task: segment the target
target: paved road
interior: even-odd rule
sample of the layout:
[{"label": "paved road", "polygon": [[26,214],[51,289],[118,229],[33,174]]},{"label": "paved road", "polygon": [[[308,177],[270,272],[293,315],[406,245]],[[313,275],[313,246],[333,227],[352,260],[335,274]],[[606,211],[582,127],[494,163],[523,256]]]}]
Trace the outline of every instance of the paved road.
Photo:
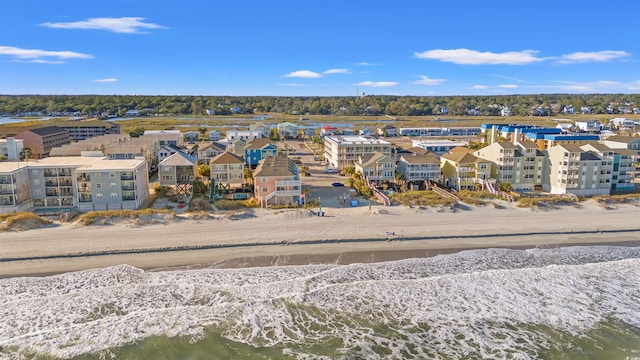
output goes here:
[{"label": "paved road", "polygon": [[[349,190],[352,189],[348,185],[348,177],[324,173],[325,166],[321,165],[319,161],[314,160],[314,156],[302,141],[289,140],[285,142],[287,147],[294,149],[294,153],[290,154],[291,157],[299,157],[303,164],[309,167],[310,176],[302,176],[302,180],[303,188],[307,188],[311,190],[308,198],[313,199],[320,200],[325,212],[330,212],[330,208],[339,208],[348,207],[351,205],[349,201],[341,202],[340,197],[349,199],[350,194]],[[330,185],[335,182],[341,182],[346,185],[343,187],[335,187]],[[367,204],[369,202],[360,200],[360,206]]]}]

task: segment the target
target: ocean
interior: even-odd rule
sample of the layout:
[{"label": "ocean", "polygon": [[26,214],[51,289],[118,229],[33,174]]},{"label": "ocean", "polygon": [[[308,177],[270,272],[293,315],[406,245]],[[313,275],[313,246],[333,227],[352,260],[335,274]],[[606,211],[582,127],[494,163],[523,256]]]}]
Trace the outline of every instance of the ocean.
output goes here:
[{"label": "ocean", "polygon": [[222,269],[207,268],[146,271],[126,265],[41,277],[0,279],[0,359],[538,359],[640,359],[640,247],[602,246],[574,246],[528,250],[494,249],[473,250],[430,257],[376,263],[341,265],[328,264]]}]

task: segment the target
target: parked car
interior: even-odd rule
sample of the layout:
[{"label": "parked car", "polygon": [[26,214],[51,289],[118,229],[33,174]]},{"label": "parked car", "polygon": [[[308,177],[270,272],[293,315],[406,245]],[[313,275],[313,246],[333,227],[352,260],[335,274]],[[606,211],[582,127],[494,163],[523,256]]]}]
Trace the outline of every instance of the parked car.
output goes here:
[{"label": "parked car", "polygon": [[343,183],[339,182],[336,182],[332,183],[332,186],[337,187],[343,187],[344,185]]}]

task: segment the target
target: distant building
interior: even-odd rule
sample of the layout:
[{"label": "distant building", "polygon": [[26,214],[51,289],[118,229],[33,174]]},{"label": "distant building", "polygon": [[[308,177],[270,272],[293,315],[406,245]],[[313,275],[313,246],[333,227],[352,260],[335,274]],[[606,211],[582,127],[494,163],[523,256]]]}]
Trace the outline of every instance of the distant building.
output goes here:
[{"label": "distant building", "polygon": [[48,127],[34,128],[18,133],[14,138],[24,140],[24,148],[30,148],[34,157],[40,158],[49,156],[49,154],[52,148],[71,143],[71,138],[66,130],[56,126],[46,126]]},{"label": "distant building", "polygon": [[4,156],[8,161],[12,161],[19,160],[22,152],[24,148],[24,139],[17,139],[13,137],[9,137],[4,139],[0,139],[0,156]]},{"label": "distant building", "polygon": [[378,152],[392,158],[392,146],[389,142],[379,139],[363,137],[364,136],[324,136],[324,155],[330,165],[338,169],[343,169],[348,166],[354,166],[361,155],[370,154]]},{"label": "distant building", "polygon": [[112,122],[95,120],[91,120],[87,121],[70,121],[56,124],[58,125],[55,125],[66,130],[73,141],[77,141],[92,137],[105,135],[106,134],[120,134],[120,125]]}]

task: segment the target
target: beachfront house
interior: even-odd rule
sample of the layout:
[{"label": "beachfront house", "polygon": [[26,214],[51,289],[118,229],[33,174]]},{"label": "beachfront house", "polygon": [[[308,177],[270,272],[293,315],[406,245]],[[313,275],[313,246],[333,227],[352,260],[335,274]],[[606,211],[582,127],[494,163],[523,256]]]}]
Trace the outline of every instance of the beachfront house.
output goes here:
[{"label": "beachfront house", "polygon": [[486,188],[496,185],[491,182],[491,162],[476,156],[467,149],[457,148],[440,157],[442,175],[444,183],[449,187],[457,191],[464,190],[473,190]]},{"label": "beachfront house", "polygon": [[209,164],[210,160],[226,151],[225,145],[215,142],[209,142],[202,144],[198,147],[198,157],[197,155],[198,160],[205,164]]},{"label": "beachfront house", "polygon": [[392,181],[395,177],[395,161],[383,153],[374,152],[376,153],[365,154],[361,155],[355,165],[355,172],[362,174],[364,178],[370,181]]},{"label": "beachfront house", "polygon": [[436,182],[441,180],[440,159],[436,154],[431,152],[427,152],[420,154],[413,152],[411,153],[405,153],[401,154],[397,163],[397,173],[402,175],[406,180],[419,186],[426,181],[432,181]]},{"label": "beachfront house", "polygon": [[158,177],[160,186],[164,186],[173,187],[177,193],[181,193],[185,194],[190,193],[191,184],[197,176],[197,162],[196,158],[181,152],[176,152],[159,163],[158,168]]},{"label": "beachfront house", "polygon": [[223,194],[229,194],[243,188],[245,184],[244,173],[244,159],[241,157],[229,152],[223,152],[210,160],[210,179],[211,185],[220,196]]},{"label": "beachfront house", "polygon": [[269,156],[276,156],[278,152],[277,146],[270,139],[266,138],[257,138],[250,141],[245,145],[244,150],[244,154],[245,164],[253,168],[257,166],[261,160]]},{"label": "beachfront house", "polygon": [[276,156],[268,156],[261,160],[258,165],[253,174],[254,190],[254,195],[261,207],[268,207],[278,205],[297,204],[300,200],[302,185],[298,167],[294,160],[282,155]]}]

